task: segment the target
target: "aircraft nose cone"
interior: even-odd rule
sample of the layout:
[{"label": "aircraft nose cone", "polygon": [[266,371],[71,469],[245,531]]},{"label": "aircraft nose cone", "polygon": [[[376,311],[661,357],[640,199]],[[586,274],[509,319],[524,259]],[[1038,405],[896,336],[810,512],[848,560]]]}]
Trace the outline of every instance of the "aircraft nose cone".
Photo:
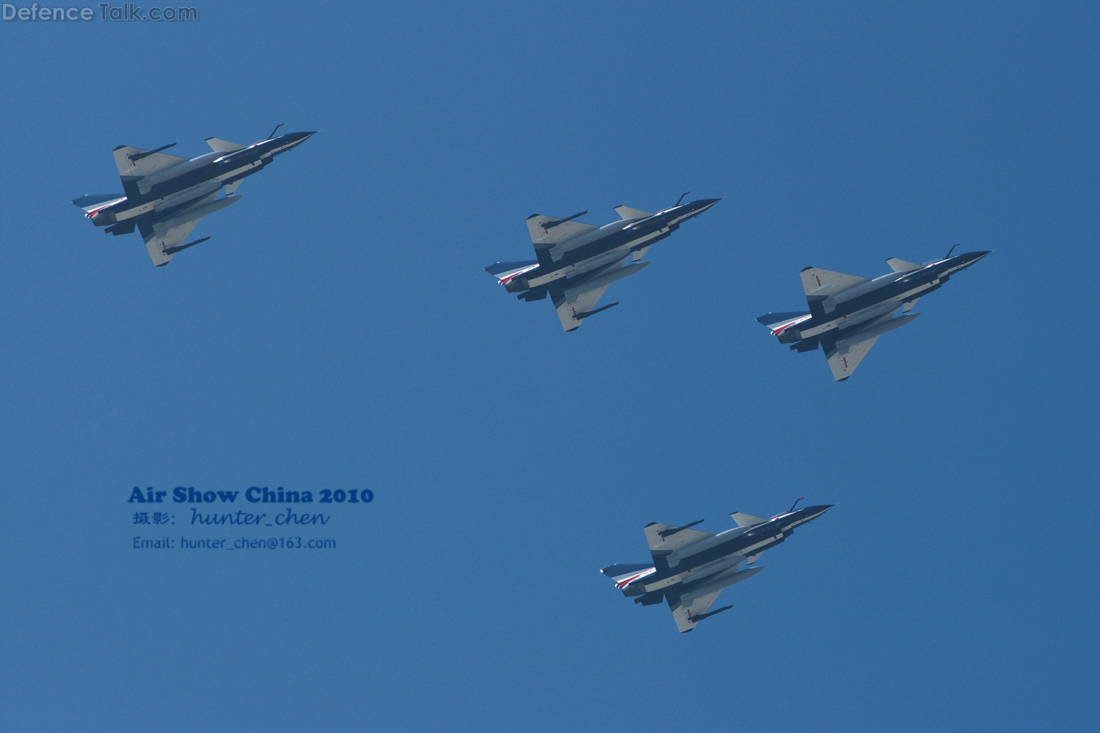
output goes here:
[{"label": "aircraft nose cone", "polygon": [[316,134],[317,131],[308,131],[304,132],[288,133],[282,137],[287,141],[289,148],[300,144]]},{"label": "aircraft nose cone", "polygon": [[681,205],[680,210],[684,212],[683,216],[692,217],[697,216],[710,208],[720,201],[720,197],[713,199],[704,199],[691,202]]},{"label": "aircraft nose cone", "polygon": [[963,268],[969,267],[991,253],[991,251],[977,251],[963,254],[959,256],[962,263]]}]

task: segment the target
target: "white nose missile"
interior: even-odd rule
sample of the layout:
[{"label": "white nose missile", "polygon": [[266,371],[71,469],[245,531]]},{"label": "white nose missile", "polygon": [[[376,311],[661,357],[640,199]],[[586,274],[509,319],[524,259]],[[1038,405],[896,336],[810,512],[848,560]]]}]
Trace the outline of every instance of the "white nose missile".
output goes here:
[{"label": "white nose missile", "polygon": [[616,281],[636,273],[648,265],[650,261],[643,261],[612,270],[582,283],[582,287],[564,291],[567,301],[573,302],[581,293],[607,286]]},{"label": "white nose missile", "polygon": [[[740,555],[730,554],[699,566],[690,568],[682,572],[677,573],[666,578],[646,585],[646,591],[656,590],[677,584],[697,581],[712,576],[716,578],[724,575],[739,565],[745,558]],[[668,556],[670,569],[678,566],[679,562],[672,562],[675,553]]]},{"label": "white nose missile", "polygon": [[895,301],[887,301],[865,309],[860,310],[832,321],[827,321],[815,327],[792,332],[791,337],[808,338],[836,329],[852,329],[863,323],[872,321],[897,310],[899,304]]},{"label": "white nose missile", "polygon": [[219,190],[224,184],[220,181],[215,180],[190,188],[184,190],[166,197],[162,202],[154,207],[154,210],[160,211],[170,209],[190,202],[192,203],[199,199]]},{"label": "white nose missile", "polygon": [[564,271],[568,273],[567,277],[573,277],[582,273],[593,272],[624,260],[631,254],[627,251],[617,250],[613,250],[604,254],[576,264],[571,266]]},{"label": "white nose missile", "polygon": [[919,313],[912,313],[910,314],[894,318],[858,331],[849,339],[842,339],[837,341],[837,347],[842,350],[851,342],[862,342],[872,338],[876,338],[887,332],[900,327],[908,323],[920,315]]},{"label": "white nose missile", "polygon": [[755,566],[738,571],[730,570],[722,573],[716,576],[712,579],[696,587],[691,589],[690,593],[697,598],[725,588],[748,579],[764,569],[764,566]]},{"label": "white nose missile", "polygon": [[236,202],[242,196],[236,195],[226,197],[183,211],[169,219],[154,224],[154,231],[158,237],[163,237],[168,230],[218,211]]}]

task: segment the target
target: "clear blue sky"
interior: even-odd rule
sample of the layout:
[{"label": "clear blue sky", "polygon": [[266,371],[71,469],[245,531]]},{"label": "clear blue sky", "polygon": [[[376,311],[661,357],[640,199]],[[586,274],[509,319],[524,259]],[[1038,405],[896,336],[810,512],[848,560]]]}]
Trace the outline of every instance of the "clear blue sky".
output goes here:
[{"label": "clear blue sky", "polygon": [[[1100,15],[1094,3],[632,3],[242,4],[201,4],[199,23],[0,23],[4,225],[0,293],[0,728],[7,730],[637,730],[710,729],[868,730],[1081,729],[1097,720],[1097,343],[1095,339]],[[154,270],[138,235],[112,238],[93,228],[69,199],[120,189],[110,150],[121,144],[198,156],[208,135],[250,144],[277,125],[322,132],[241,187],[241,203],[202,221],[194,235],[213,238]],[[548,302],[517,303],[481,267],[532,256],[524,218],[589,210],[584,222],[605,224],[618,204],[656,211],[686,192],[725,200],[650,252],[653,265],[608,293],[623,304],[565,335]],[[732,510],[771,516],[800,498],[839,506],[763,557],[766,571],[722,596],[736,608],[680,636],[667,609],[633,606],[597,570],[605,564],[648,560],[642,527],[651,520],[725,530]],[[933,260],[955,245],[995,253],[919,304],[920,320],[882,338],[850,382],[834,384],[821,352],[795,355],[774,341],[753,317],[804,306],[798,271],[810,265],[873,277],[886,271],[885,259]],[[334,551],[137,551],[129,497],[132,486],[242,491],[251,486],[373,490],[371,505],[329,507],[330,525],[279,534],[336,539]],[[267,532],[191,529],[186,505],[172,505],[171,536],[260,538]]]}]

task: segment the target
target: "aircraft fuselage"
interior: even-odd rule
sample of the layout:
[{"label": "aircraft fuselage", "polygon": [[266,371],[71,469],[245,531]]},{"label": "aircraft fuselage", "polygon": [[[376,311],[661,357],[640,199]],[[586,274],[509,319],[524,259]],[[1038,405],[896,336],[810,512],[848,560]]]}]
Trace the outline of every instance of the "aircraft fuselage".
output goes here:
[{"label": "aircraft fuselage", "polygon": [[[234,184],[257,172],[270,163],[275,156],[300,144],[312,133],[294,133],[269,140],[265,140],[232,152],[211,152],[154,173],[137,181],[128,181],[123,178],[126,195],[123,199],[87,213],[87,217],[98,227],[117,225],[154,212],[158,216],[171,216],[173,212],[217,191],[224,186]],[[133,231],[133,222],[118,227],[112,233],[123,234]]]},{"label": "aircraft fuselage", "polygon": [[614,222],[547,248],[539,255],[539,265],[503,283],[508,292],[515,293],[531,290],[537,298],[544,297],[548,285],[563,278],[571,278],[619,263],[633,253],[638,260],[650,246],[674,233],[683,221],[698,215],[715,204],[719,199],[707,199],[674,207],[650,216]]},{"label": "aircraft fuselage", "polygon": [[[785,540],[797,526],[813,520],[829,509],[833,505],[819,505],[804,508],[778,516],[760,524],[730,529],[663,555],[654,555],[655,571],[626,585],[622,590],[626,596],[651,596],[641,602],[645,605],[657,602],[666,590],[679,585],[681,589],[712,579],[718,574],[733,569],[746,559],[759,554]],[[736,577],[750,569],[726,575],[731,584],[747,576]]]},{"label": "aircraft fuselage", "polygon": [[953,273],[970,266],[989,252],[971,252],[941,260],[907,272],[891,272],[831,296],[820,298],[808,298],[811,313],[801,320],[790,323],[774,333],[781,343],[812,342],[815,348],[819,338],[833,331],[843,331],[893,313],[901,304],[910,303],[942,286]]}]

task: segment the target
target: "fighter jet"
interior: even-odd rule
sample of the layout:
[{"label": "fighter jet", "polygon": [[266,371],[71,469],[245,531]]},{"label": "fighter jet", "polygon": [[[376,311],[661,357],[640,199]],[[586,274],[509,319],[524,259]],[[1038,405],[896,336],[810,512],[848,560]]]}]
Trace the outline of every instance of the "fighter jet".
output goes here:
[{"label": "fighter jet", "polygon": [[309,132],[291,133],[273,137],[280,124],[267,139],[246,146],[215,138],[205,140],[213,152],[190,159],[162,153],[175,142],[149,151],[121,145],[114,150],[114,157],[122,182],[124,194],[86,195],[71,201],[81,208],[96,227],[106,227],[106,232],[116,236],[131,233],[137,228],[141,234],[155,266],[163,266],[182,250],[206,241],[209,237],[184,243],[201,218],[235,203],[241,197],[234,194],[244,178],[258,172],[278,155],[299,145],[315,133]]},{"label": "fighter jet", "polygon": [[598,308],[594,306],[612,282],[637,273],[650,263],[639,261],[654,243],[665,238],[678,229],[681,223],[700,214],[717,203],[721,199],[705,199],[680,205],[686,192],[674,206],[654,214],[624,206],[615,207],[621,219],[601,227],[575,221],[587,211],[563,218],[532,214],[527,221],[537,260],[518,262],[498,262],[483,269],[495,276],[507,291],[528,302],[543,299],[549,294],[565,331],[575,331],[586,318],[614,306],[617,302]]},{"label": "fighter jet", "polygon": [[599,570],[613,580],[626,597],[634,597],[634,602],[646,606],[667,602],[680,632],[690,632],[701,621],[733,607],[728,605],[713,611],[709,610],[723,589],[753,576],[765,568],[754,565],[764,551],[782,542],[793,533],[794,528],[818,517],[834,505],[819,505],[796,510],[798,499],[788,512],[766,519],[738,512],[730,514],[737,527],[716,534],[691,528],[704,520],[677,527],[656,523],[648,524],[644,529],[653,559],[653,564],[615,564]]},{"label": "fighter jet", "polygon": [[[812,351],[822,346],[834,378],[838,382],[848,379],[880,336],[915,319],[919,314],[910,312],[920,298],[942,286],[952,274],[965,269],[987,255],[989,251],[970,252],[952,257],[954,246],[945,258],[920,265],[895,258],[885,260],[893,272],[872,279],[811,267],[801,270],[801,276],[810,312],[769,313],[757,318],[782,343],[799,352]],[[893,318],[899,307],[905,315]]]}]

